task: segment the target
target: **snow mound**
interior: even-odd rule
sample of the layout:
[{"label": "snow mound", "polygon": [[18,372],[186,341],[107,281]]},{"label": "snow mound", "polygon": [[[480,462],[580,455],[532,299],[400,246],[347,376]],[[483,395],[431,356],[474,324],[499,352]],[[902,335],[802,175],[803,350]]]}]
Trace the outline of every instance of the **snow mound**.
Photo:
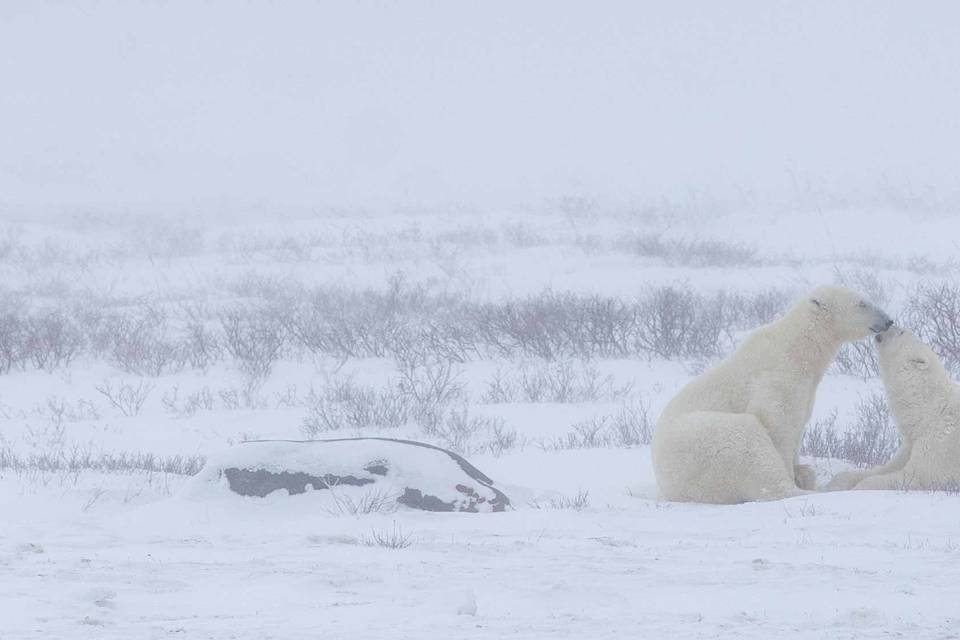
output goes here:
[{"label": "snow mound", "polygon": [[222,495],[224,489],[233,494],[253,498],[318,493],[328,509],[353,513],[389,510],[401,507],[427,511],[502,512],[511,505],[509,498],[493,486],[494,482],[461,456],[435,446],[412,441],[384,438],[351,438],[313,441],[266,440],[245,442],[210,460],[186,491],[186,497],[205,499]]}]

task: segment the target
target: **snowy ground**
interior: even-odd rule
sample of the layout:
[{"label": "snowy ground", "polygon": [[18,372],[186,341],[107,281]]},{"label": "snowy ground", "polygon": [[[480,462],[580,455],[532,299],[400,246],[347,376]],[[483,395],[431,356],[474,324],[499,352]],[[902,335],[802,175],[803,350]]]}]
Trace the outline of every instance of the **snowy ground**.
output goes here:
[{"label": "snowy ground", "polygon": [[[2,537],[4,638],[126,638],[503,637],[638,637],[954,638],[957,633],[958,536],[956,495],[832,494],[774,503],[719,507],[662,503],[639,494],[629,495],[622,483],[629,479],[652,490],[645,450],[580,452],[479,461],[487,471],[533,484],[590,489],[591,506],[581,510],[524,507],[509,513],[488,515],[403,513],[334,518],[312,507],[310,496],[265,501],[233,500],[204,504],[137,496],[142,505],[123,504],[127,492],[141,490],[143,479],[86,477],[70,490],[29,490],[5,480],[3,509],[10,519]],[[411,545],[400,550],[367,545],[375,531],[407,535]],[[115,484],[83,511],[101,488]]]},{"label": "snowy ground", "polygon": [[[517,433],[514,445],[494,451],[479,434],[468,457],[512,496],[517,509],[504,514],[328,513],[312,495],[200,500],[182,495],[187,475],[135,470],[46,470],[42,456],[152,454],[161,459],[207,455],[249,438],[302,438],[309,393],[342,378],[382,386],[397,375],[393,358],[324,359],[290,351],[254,389],[229,356],[200,369],[188,366],[143,376],[85,353],[49,371],[27,364],[0,376],[0,450],[21,461],[0,466],[0,638],[308,638],[637,637],[960,638],[960,496],[948,493],[846,493],[726,507],[666,503],[657,500],[647,446],[555,446],[580,423],[614,414],[628,403],[647,408],[652,419],[675,390],[709,362],[633,357],[569,361],[578,372],[593,367],[609,386],[591,399],[570,402],[492,401],[484,395],[494,374],[545,366],[528,358],[480,358],[456,364],[470,412]],[[521,211],[438,213],[312,212],[243,219],[11,215],[3,222],[0,265],[4,309],[91,301],[111,309],[202,307],[207,312],[264,295],[263,282],[383,289],[394,276],[492,304],[550,290],[629,298],[652,286],[673,284],[693,291],[746,293],[775,288],[797,295],[809,286],[846,277],[883,283],[894,315],[910,286],[956,277],[959,256],[953,217],[869,211],[778,215],[620,208],[575,201]],[[834,373],[824,379],[814,418],[837,414],[837,429],[849,427],[858,401],[880,388],[878,381]],[[626,240],[638,236],[699,243],[716,241],[744,250],[720,265],[672,255],[639,255]],[[143,409],[126,416],[96,388],[145,384]],[[332,435],[377,434],[445,442],[412,423],[396,427],[351,430]],[[205,391],[211,400],[192,412],[184,409],[184,397]],[[823,481],[847,463],[817,459]]]}]

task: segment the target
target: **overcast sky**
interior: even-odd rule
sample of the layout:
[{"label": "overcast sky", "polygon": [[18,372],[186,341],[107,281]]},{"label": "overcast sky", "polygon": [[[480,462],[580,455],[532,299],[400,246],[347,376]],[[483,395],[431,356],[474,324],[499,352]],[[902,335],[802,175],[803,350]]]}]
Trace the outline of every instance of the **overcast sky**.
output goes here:
[{"label": "overcast sky", "polygon": [[7,203],[136,205],[220,201],[278,204],[503,203],[571,194],[617,197],[678,197],[688,192],[787,194],[802,184],[829,191],[876,191],[884,184],[957,193],[960,153],[960,2],[773,2],[294,2],[0,2],[0,200]]}]

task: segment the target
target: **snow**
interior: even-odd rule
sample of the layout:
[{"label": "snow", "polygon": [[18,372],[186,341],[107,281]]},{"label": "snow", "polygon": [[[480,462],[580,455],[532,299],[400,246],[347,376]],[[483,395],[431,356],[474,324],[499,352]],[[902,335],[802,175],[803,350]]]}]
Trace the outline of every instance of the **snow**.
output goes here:
[{"label": "snow", "polygon": [[[621,484],[638,475],[650,491],[648,462],[641,451],[609,452],[615,456],[548,455],[519,464],[519,455],[477,462],[500,478],[522,466],[528,471],[515,477],[547,487],[578,486],[590,492],[591,505],[581,511],[525,506],[502,514],[434,514],[411,512],[338,518],[312,508],[308,495],[272,501],[196,501],[171,498],[131,508],[109,493],[95,509],[50,517],[51,506],[79,499],[101,480],[93,477],[68,490],[41,490],[30,497],[30,517],[13,519],[0,538],[5,578],[0,588],[4,611],[4,637],[116,638],[181,636],[207,638],[404,637],[412,638],[514,636],[520,638],[642,636],[692,638],[721,634],[727,637],[865,638],[901,635],[918,638],[951,637],[957,627],[957,496],[879,492],[824,494],[778,502],[721,507],[668,503],[626,492]],[[399,529],[414,541],[404,550],[367,546],[372,532]],[[3,480],[4,495],[17,490]]]},{"label": "snow", "polygon": [[[756,0],[720,3],[546,2],[465,4],[356,2],[60,2],[0,3],[0,313],[59,309],[75,320],[89,309],[181,317],[189,310],[217,325],[219,311],[314,287],[383,292],[398,283],[492,305],[544,293],[608,296],[629,301],[660,285],[707,295],[783,291],[788,297],[841,278],[883,290],[896,318],[915,287],[956,282],[960,274],[957,37],[956,3],[775,2]],[[393,507],[355,513],[319,492],[239,498],[209,479],[230,461],[313,469],[318,461],[269,445],[269,455],[251,452],[249,440],[301,440],[311,392],[345,380],[382,391],[398,384],[394,358],[284,355],[261,386],[251,386],[228,354],[206,367],[139,375],[86,352],[50,372],[31,365],[0,374],[0,640],[398,638],[959,638],[960,623],[960,495],[948,492],[841,492],[729,507],[659,501],[647,446],[557,447],[579,427],[615,416],[627,401],[655,418],[678,389],[712,362],[637,356],[568,361],[576,372],[591,368],[624,397],[489,401],[490,380],[545,366],[535,358],[493,356],[454,363],[470,415],[518,436],[502,453],[479,445],[465,456],[512,500],[505,513],[428,513]],[[811,424],[835,414],[837,430],[853,428],[859,401],[881,391],[880,382],[830,371],[819,388]],[[210,458],[208,470],[194,477],[159,471],[48,468],[51,459],[99,455]],[[341,429],[328,437],[387,437],[444,442],[413,424]],[[142,411],[127,416],[101,393],[105,385],[147,385]],[[460,470],[417,458],[404,473],[440,483]],[[696,259],[697,243],[715,242],[740,250],[741,260]],[[638,251],[636,238],[681,243],[691,255]],[[849,462],[810,458],[822,486]],[[346,469],[369,461],[365,451],[334,462]]]}]

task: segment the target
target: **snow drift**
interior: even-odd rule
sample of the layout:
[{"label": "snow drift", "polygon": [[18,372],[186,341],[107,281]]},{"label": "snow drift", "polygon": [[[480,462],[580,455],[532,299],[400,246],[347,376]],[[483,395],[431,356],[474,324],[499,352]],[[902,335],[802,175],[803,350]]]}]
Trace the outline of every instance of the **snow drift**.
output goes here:
[{"label": "snow drift", "polygon": [[314,441],[250,441],[233,448],[208,463],[188,490],[188,495],[199,498],[221,493],[223,489],[240,496],[263,498],[284,490],[288,496],[322,491],[324,501],[331,502],[339,508],[368,510],[400,506],[426,511],[503,512],[510,504],[509,498],[493,486],[494,482],[461,456],[435,446],[412,441],[383,438],[352,438]]}]

